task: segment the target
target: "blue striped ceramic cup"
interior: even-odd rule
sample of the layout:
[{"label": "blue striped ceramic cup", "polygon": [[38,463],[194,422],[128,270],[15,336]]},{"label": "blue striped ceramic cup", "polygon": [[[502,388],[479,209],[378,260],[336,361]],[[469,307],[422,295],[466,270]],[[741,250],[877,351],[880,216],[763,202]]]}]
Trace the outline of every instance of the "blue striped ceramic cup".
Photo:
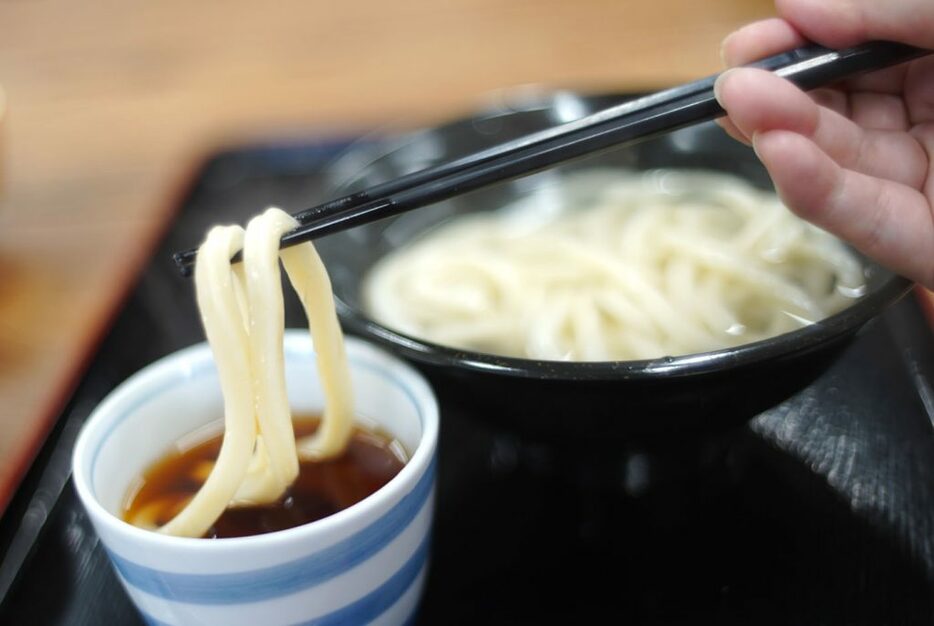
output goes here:
[{"label": "blue striped ceramic cup", "polygon": [[[387,485],[359,503],[317,522],[284,531],[243,538],[212,540],[170,537],[137,528],[118,518],[132,480],[183,437],[221,418],[222,400],[210,351],[204,344],[177,352],[140,371],[112,392],[91,415],[76,444],[73,466],[76,489],[125,589],[148,623],[226,625],[405,623],[413,619],[425,579],[432,513],[438,420],[437,400],[423,378],[403,362],[368,344],[348,338],[347,343],[357,414],[395,436],[408,450],[412,459]],[[321,411],[323,401],[308,333],[288,331],[285,344],[288,390],[295,411]]]}]

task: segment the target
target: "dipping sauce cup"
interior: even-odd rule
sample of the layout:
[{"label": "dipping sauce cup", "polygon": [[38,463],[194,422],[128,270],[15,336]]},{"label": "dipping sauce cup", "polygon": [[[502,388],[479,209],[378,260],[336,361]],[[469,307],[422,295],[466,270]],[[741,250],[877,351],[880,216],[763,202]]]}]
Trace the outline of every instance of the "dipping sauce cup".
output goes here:
[{"label": "dipping sauce cup", "polygon": [[[128,594],[148,623],[224,625],[407,623],[416,613],[426,574],[433,509],[439,407],[431,388],[419,374],[395,357],[363,341],[346,338],[356,412],[364,424],[375,425],[401,442],[410,457],[403,469],[383,487],[360,502],[319,521],[287,530],[242,538],[200,539],[173,537],[138,528],[120,519],[131,483],[182,439],[223,418],[223,405],[213,359],[205,343],[169,355],[138,372],[114,390],[90,416],[77,441],[72,465],[76,490]],[[286,331],[285,354],[290,402],[295,413],[320,412],[324,405],[311,341],[306,331]]]}]

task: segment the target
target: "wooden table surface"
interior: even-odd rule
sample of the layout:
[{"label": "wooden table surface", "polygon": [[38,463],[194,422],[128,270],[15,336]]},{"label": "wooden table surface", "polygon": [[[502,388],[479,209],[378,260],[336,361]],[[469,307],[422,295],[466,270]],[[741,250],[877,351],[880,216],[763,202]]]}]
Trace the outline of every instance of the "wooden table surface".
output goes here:
[{"label": "wooden table surface", "polygon": [[7,109],[0,147],[3,185],[0,210],[0,509],[65,401],[167,219],[168,196],[200,156],[219,145],[270,134],[323,133],[387,123],[426,125],[469,109],[496,90],[526,83],[594,90],[648,88],[696,78],[719,70],[719,40],[738,25],[773,13],[771,0],[511,0],[285,1],[276,3],[163,0],[155,2],[37,0],[0,3],[0,82],[6,94]]}]

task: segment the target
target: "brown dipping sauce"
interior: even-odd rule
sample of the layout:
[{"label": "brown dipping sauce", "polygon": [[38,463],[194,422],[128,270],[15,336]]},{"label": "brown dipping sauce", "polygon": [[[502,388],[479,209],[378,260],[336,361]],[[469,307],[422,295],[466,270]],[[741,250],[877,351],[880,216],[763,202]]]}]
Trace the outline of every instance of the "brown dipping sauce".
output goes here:
[{"label": "brown dipping sauce", "polygon": [[[259,506],[228,508],[206,534],[204,538],[223,538],[249,536],[287,529],[321,519],[357,503],[383,486],[401,470],[407,459],[402,445],[384,433],[355,426],[349,445],[340,457],[325,461],[301,462],[299,476],[277,503]],[[135,483],[135,489],[128,496],[123,518],[131,522],[146,507],[153,506],[155,524],[160,527],[177,514],[202,485],[220,450],[223,434],[219,434],[183,451],[174,451],[150,467]],[[318,428],[319,418],[314,416],[298,416],[294,423],[295,436],[299,438],[312,434]]]}]

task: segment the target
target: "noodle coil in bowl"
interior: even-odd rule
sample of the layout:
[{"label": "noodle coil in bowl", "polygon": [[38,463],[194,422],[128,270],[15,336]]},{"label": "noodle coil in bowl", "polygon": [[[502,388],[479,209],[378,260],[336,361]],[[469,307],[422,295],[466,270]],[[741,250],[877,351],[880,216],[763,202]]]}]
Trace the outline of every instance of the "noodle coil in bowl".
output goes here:
[{"label": "noodle coil in bowl", "polygon": [[[794,217],[773,194],[767,174],[749,149],[727,137],[716,125],[708,124],[686,129],[326,238],[319,246],[332,275],[339,312],[347,330],[383,344],[415,363],[432,379],[441,398],[531,437],[553,439],[573,432],[588,439],[653,437],[714,431],[746,420],[806,387],[828,367],[863,326],[909,289],[911,283],[869,262],[831,236]],[[333,195],[343,194],[598,110],[623,98],[558,94],[510,103],[454,123],[397,138],[372,139],[352,148],[329,169]]]}]

